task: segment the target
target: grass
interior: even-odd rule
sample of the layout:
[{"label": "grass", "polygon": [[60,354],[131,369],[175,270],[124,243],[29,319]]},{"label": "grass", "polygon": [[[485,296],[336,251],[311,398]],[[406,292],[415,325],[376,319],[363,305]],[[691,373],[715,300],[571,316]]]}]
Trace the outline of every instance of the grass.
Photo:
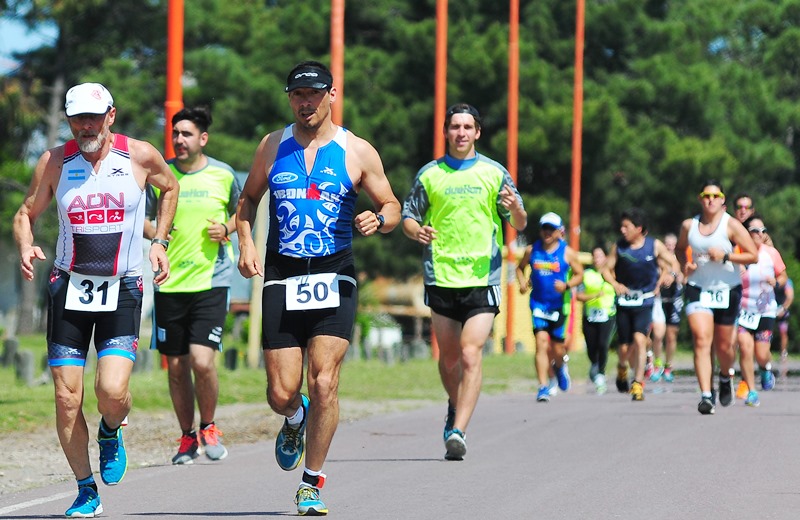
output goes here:
[{"label": "grass", "polygon": [[[375,401],[400,399],[421,400],[445,400],[446,395],[441,385],[435,360],[428,359],[400,362],[390,365],[377,360],[351,360],[343,365],[340,386],[340,396],[344,399]],[[16,431],[31,431],[41,426],[54,426],[53,384],[30,387],[16,381],[13,367],[0,367],[0,434]],[[483,392],[493,394],[519,390],[533,392],[535,388],[533,358],[531,354],[485,355],[483,363]],[[263,369],[240,368],[234,371],[225,369],[219,360],[220,404],[249,403],[265,402],[265,377]],[[157,368],[148,372],[137,372],[132,375],[130,386],[135,408],[142,411],[154,411],[172,410],[167,383],[166,371]],[[46,344],[43,335],[19,337],[20,349],[32,350],[36,360],[42,360],[46,353]],[[588,372],[588,362],[585,355],[579,352],[571,356],[570,371],[574,379],[583,378]],[[93,389],[94,370],[87,369],[84,380],[86,390],[84,410],[97,410]],[[691,352],[679,350],[679,358],[690,363]],[[616,362],[616,356],[611,353],[609,362],[610,375]]]}]

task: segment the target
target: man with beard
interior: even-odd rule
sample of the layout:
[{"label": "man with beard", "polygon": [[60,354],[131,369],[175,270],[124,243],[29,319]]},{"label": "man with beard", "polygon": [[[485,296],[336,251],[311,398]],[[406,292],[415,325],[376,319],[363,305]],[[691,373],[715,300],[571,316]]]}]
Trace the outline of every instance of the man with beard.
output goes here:
[{"label": "man with beard", "polygon": [[66,94],[66,116],[74,139],[41,154],[25,199],[14,219],[14,236],[20,254],[23,279],[34,279],[33,261],[47,259],[41,247],[34,244],[33,226],[55,197],[60,221],[54,264],[49,280],[48,331],[48,361],[54,382],[57,430],[63,451],[78,483],[78,497],[66,512],[66,517],[93,517],[103,512],[88,455],[89,431],[82,408],[84,367],[92,335],[98,355],[95,388],[101,418],[97,438],[100,455],[100,475],[106,486],[120,483],[128,467],[121,426],[131,407],[129,381],[138,345],[142,298],[142,238],[145,208],[145,186],[148,182],[162,190],[157,227],[149,255],[156,285],[165,282],[170,275],[166,240],[175,212],[180,187],[160,153],[151,144],[110,132],[116,116],[112,95],[102,84],[86,83],[72,87]]}]

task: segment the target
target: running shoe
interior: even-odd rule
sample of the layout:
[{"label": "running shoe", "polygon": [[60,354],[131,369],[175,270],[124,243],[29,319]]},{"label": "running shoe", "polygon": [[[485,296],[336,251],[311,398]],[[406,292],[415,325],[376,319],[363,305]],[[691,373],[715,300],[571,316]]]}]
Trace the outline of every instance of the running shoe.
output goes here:
[{"label": "running shoe", "polygon": [[285,418],[284,424],[276,439],[275,452],[277,462],[280,468],[286,471],[294,470],[303,459],[305,446],[304,436],[308,415],[309,401],[307,396],[301,394],[304,416],[300,426],[292,427]]},{"label": "running shoe", "polygon": [[646,378],[650,378],[654,372],[655,368],[652,362],[647,362],[645,366],[645,370],[644,377]]},{"label": "running shoe", "polygon": [[607,391],[607,384],[606,379],[604,374],[597,374],[593,381],[597,395],[604,395]]},{"label": "running shoe", "polygon": [[649,378],[651,382],[657,382],[661,380],[664,374],[664,368],[662,367],[655,367],[653,372],[652,373]]},{"label": "running shoe", "polygon": [[183,434],[179,440],[179,449],[176,455],[172,459],[172,464],[177,465],[192,464],[194,459],[199,456],[198,449],[199,445],[196,435]]},{"label": "running shoe", "polygon": [[550,402],[550,394],[548,386],[544,386],[539,387],[537,394],[537,402]]},{"label": "running shoe", "polygon": [[669,366],[664,367],[663,376],[664,381],[668,383],[672,383],[674,380],[674,375],[671,367]]},{"label": "running shoe", "polygon": [[759,407],[760,403],[759,397],[757,391],[749,391],[745,401],[745,405],[752,407]]},{"label": "running shoe", "polygon": [[719,384],[719,401],[722,406],[726,407],[733,403],[733,385],[731,377],[727,381],[723,381],[720,377]]},{"label": "running shoe", "polygon": [[775,377],[771,370],[761,369],[761,386],[764,391],[769,391],[773,389],[775,385]]},{"label": "running shoe", "polygon": [[228,451],[222,443],[219,437],[223,436],[222,432],[217,428],[215,424],[210,424],[210,425],[199,431],[199,441],[203,446],[206,456],[211,460],[221,460],[228,456]]},{"label": "running shoe", "polygon": [[99,429],[97,441],[99,446],[100,458],[100,472],[102,481],[107,485],[111,486],[119,483],[123,478],[127,469],[127,457],[123,439],[123,427],[117,429],[116,437],[106,438],[102,437],[102,433]]},{"label": "running shoe", "polygon": [[444,458],[447,460],[456,461],[461,461],[466,453],[467,449],[465,439],[465,435],[460,429],[452,429],[450,436],[445,440],[446,453]]},{"label": "running shoe", "polygon": [[628,393],[630,389],[628,378],[628,367],[618,367],[618,374],[616,380],[616,387],[620,393]]},{"label": "running shoe", "polygon": [[711,397],[701,397],[701,400],[698,405],[698,413],[705,415],[710,415],[715,413],[715,407]]},{"label": "running shoe", "polygon": [[632,401],[644,401],[643,387],[641,383],[635,380],[631,386],[630,392]]},{"label": "running shoe", "polygon": [[103,513],[103,508],[97,492],[92,488],[88,486],[80,486],[78,490],[78,496],[70,508],[66,510],[65,515],[68,518],[93,518]]},{"label": "running shoe", "polygon": [[447,414],[445,418],[445,423],[443,437],[445,441],[449,436],[453,429],[454,422],[455,418],[456,410],[448,400],[448,405]]},{"label": "running shoe", "polygon": [[736,399],[743,400],[747,398],[749,391],[749,387],[744,380],[740,380],[740,381],[737,387],[736,394]]},{"label": "running shoe", "polygon": [[325,480],[325,475],[320,475],[320,479],[317,486],[312,486],[304,482],[300,484],[299,488],[296,494],[295,500],[299,516],[322,516],[327,515],[328,510],[324,503],[320,500],[320,491],[324,484]]},{"label": "running shoe", "polygon": [[559,367],[554,367],[557,379],[559,389],[565,392],[569,390],[571,383],[568,367],[567,363],[565,362]]},{"label": "running shoe", "polygon": [[550,396],[552,397],[557,396],[559,391],[558,386],[557,380],[555,379],[549,379],[548,384],[548,391]]}]

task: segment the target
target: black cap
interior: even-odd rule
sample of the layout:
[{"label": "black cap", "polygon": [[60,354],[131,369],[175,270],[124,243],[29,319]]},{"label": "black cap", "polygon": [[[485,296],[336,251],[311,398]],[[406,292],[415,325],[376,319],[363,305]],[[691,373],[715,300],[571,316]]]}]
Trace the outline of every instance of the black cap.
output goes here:
[{"label": "black cap", "polygon": [[323,90],[330,90],[333,82],[332,75],[326,70],[311,66],[307,66],[294,69],[287,78],[287,84],[285,88],[285,92],[290,92],[298,88],[309,88]]}]

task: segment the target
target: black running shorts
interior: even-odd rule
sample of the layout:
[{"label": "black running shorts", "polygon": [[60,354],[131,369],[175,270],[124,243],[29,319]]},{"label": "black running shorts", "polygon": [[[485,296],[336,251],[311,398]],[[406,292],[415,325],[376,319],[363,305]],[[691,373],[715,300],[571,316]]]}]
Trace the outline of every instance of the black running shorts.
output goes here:
[{"label": "black running shorts", "polygon": [[229,290],[226,286],[193,293],[164,293],[156,291],[154,295],[153,332],[151,348],[156,348],[161,354],[175,356],[188,354],[190,345],[195,344],[207,346],[217,350],[222,350],[222,333],[229,305]]}]

